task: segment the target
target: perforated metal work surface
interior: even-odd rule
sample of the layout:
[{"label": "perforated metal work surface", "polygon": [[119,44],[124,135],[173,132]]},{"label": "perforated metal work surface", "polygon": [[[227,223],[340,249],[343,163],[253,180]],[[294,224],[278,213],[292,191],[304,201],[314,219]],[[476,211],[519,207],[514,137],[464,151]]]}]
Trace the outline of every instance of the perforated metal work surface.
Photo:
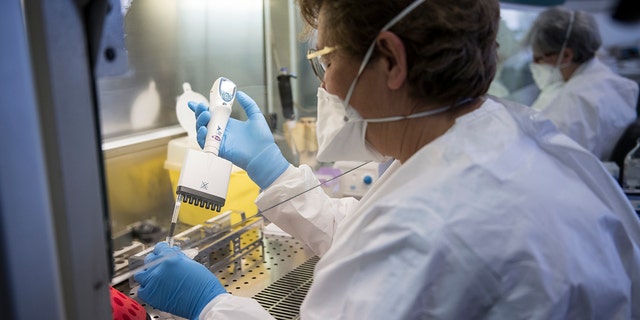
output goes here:
[{"label": "perforated metal work surface", "polygon": [[[268,235],[264,235],[263,246],[251,252],[236,263],[232,263],[221,269],[213,271],[229,293],[245,297],[253,297],[278,320],[285,319],[295,319],[302,301],[311,283],[313,275],[313,269],[318,259],[314,254],[299,241],[289,237]],[[143,305],[152,319],[167,320],[180,320],[184,319],[153,308],[137,298],[137,287],[129,291],[128,286],[124,291],[121,287],[116,288],[126,293]],[[282,294],[279,299],[277,294]]]}]

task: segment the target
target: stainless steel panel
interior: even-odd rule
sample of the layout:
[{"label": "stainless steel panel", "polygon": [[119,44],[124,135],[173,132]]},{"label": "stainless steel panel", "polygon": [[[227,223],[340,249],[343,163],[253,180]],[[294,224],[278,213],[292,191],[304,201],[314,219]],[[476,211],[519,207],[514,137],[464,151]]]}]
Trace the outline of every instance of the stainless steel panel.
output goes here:
[{"label": "stainless steel panel", "polygon": [[[219,75],[233,79],[240,89],[250,94],[260,106],[266,108],[266,98],[264,66],[263,0],[215,1],[191,0],[135,0],[124,18],[129,66],[128,72],[118,76],[100,78],[98,84],[103,138],[111,138],[177,124],[175,109],[176,97],[182,93],[182,82],[190,82],[194,90],[207,96],[213,82]],[[237,113],[231,114],[239,118],[242,113],[237,105]]]}]

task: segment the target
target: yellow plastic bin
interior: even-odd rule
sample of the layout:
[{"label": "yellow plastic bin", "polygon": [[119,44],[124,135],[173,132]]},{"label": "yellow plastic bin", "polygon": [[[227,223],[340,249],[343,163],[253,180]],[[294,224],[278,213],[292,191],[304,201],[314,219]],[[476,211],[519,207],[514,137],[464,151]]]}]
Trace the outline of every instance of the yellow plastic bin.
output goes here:
[{"label": "yellow plastic bin", "polygon": [[[233,166],[231,175],[225,204],[219,212],[182,202],[179,215],[179,221],[186,224],[191,225],[201,224],[207,220],[223,212],[230,210],[244,211],[247,217],[253,216],[258,212],[257,207],[254,202],[259,193],[259,188],[249,177],[245,171],[238,167]],[[173,192],[174,190],[174,201],[177,196],[175,193],[185,155],[189,149],[201,150],[195,141],[188,136],[171,140],[168,144],[167,157],[163,167],[168,170]],[[233,214],[231,224],[238,223],[240,218]]]}]

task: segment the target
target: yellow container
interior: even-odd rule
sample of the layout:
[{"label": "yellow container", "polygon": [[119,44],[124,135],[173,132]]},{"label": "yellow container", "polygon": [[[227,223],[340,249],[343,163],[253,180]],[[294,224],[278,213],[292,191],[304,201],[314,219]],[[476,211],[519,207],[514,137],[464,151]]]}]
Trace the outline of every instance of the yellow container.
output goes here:
[{"label": "yellow container", "polygon": [[[215,211],[183,202],[180,208],[179,217],[180,222],[190,225],[195,225],[200,224],[222,212],[233,210],[244,211],[247,217],[253,216],[258,212],[257,207],[254,202],[259,193],[259,188],[249,177],[246,172],[238,167],[234,166],[230,177],[229,186],[225,203],[220,212]],[[168,144],[167,159],[164,164],[164,168],[168,170],[171,184],[174,192],[174,201],[177,196],[175,193],[185,155],[189,149],[201,150],[195,141],[192,141],[191,137],[183,137],[171,140]],[[232,215],[232,224],[240,222],[239,217]]]}]

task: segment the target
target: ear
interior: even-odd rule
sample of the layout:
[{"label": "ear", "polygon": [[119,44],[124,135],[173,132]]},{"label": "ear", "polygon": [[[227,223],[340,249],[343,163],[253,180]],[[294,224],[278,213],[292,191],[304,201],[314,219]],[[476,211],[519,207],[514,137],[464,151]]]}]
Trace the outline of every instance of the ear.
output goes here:
[{"label": "ear", "polygon": [[567,47],[563,52],[563,55],[561,59],[560,65],[565,65],[573,62],[574,54],[572,49]]},{"label": "ear", "polygon": [[380,33],[376,39],[377,50],[379,51],[387,72],[387,84],[391,90],[398,89],[405,83],[408,71],[407,69],[406,54],[404,45],[401,39],[393,33],[389,31],[385,31]]}]

